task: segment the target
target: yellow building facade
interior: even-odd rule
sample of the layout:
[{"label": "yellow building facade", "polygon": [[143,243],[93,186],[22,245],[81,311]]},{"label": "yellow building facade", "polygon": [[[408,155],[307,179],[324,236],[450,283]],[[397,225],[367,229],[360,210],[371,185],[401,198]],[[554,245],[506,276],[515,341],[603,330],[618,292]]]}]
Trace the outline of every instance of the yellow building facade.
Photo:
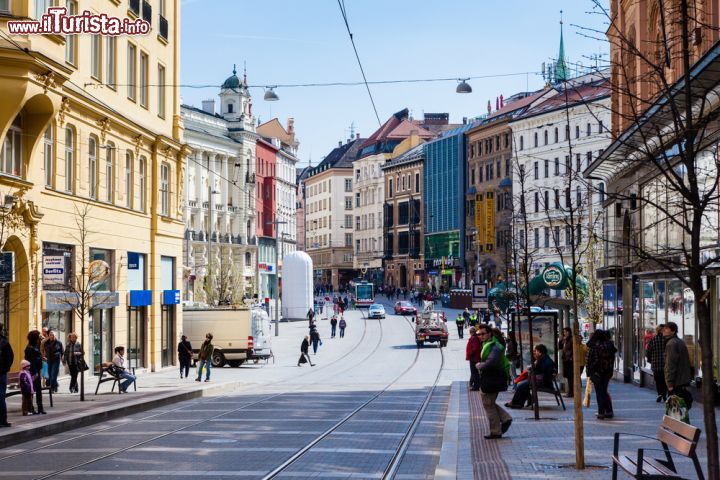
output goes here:
[{"label": "yellow building facade", "polygon": [[[182,190],[187,148],[183,146],[179,93],[179,52],[180,0],[0,0],[0,194],[3,250],[15,252],[15,279],[0,289],[0,327],[6,331],[15,354],[14,372],[23,356],[27,332],[45,326],[55,329],[64,344],[70,331],[84,332],[82,342],[90,368],[111,359],[114,346],[123,345],[132,366],[153,370],[175,363],[174,349],[182,326],[179,289],[182,282]],[[123,19],[145,19],[150,25],[149,34],[109,36],[86,34],[10,35],[8,21],[41,19],[43,8],[65,6],[70,13],[87,11]],[[83,320],[73,311],[79,279],[88,278],[89,269],[109,269],[107,277],[92,284],[92,310]]]}]

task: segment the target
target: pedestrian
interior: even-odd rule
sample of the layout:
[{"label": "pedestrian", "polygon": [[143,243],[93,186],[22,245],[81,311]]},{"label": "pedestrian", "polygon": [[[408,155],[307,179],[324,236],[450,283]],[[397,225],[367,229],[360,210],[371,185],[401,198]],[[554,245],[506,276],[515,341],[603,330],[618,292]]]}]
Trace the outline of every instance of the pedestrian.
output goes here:
[{"label": "pedestrian", "polygon": [[[20,369],[21,369],[18,380],[22,397],[22,415],[27,416],[35,413],[32,404],[32,398],[34,393],[34,383],[32,375],[30,371],[31,366],[30,362],[26,360],[22,360],[20,364]],[[3,426],[11,426],[7,424]]]},{"label": "pedestrian", "polygon": [[470,390],[477,391],[480,387],[479,382],[480,378],[476,365],[480,360],[482,345],[482,341],[476,334],[476,327],[470,327],[469,332],[469,339],[466,346],[466,359],[469,363],[470,367],[470,378],[468,386]]},{"label": "pedestrian", "polygon": [[78,337],[76,333],[72,332],[68,336],[67,344],[64,352],[63,363],[68,367],[70,374],[70,385],[69,389],[70,393],[77,393],[79,390],[77,380],[78,373],[86,368],[81,369],[82,367],[86,367],[84,360],[84,352],[81,344],[77,341]]},{"label": "pedestrian", "polygon": [[498,393],[507,389],[509,377],[509,363],[504,354],[505,348],[498,339],[496,333],[487,325],[480,325],[477,332],[477,336],[482,342],[480,361],[475,365],[480,375],[479,383],[481,391],[481,399],[489,424],[489,434],[483,437],[487,439],[498,439],[511,428],[512,416],[497,403]]},{"label": "pedestrian", "polygon": [[459,339],[463,339],[464,329],[465,320],[462,315],[463,314],[459,313],[456,319],[456,325],[458,332]]},{"label": "pedestrian", "polygon": [[300,358],[298,362],[298,366],[304,363],[308,363],[312,366],[316,366],[312,362],[308,353],[309,347],[309,336],[305,336],[301,344],[301,353]]},{"label": "pedestrian", "polygon": [[691,407],[693,402],[692,396],[687,389],[692,379],[692,370],[689,353],[686,344],[677,335],[678,327],[675,322],[667,322],[663,328],[663,335],[665,339],[665,356],[664,373],[668,396],[674,395],[683,399],[688,411]]},{"label": "pedestrian", "polygon": [[307,317],[309,322],[309,325],[313,325],[312,324],[315,314],[313,308],[310,308],[307,313]]},{"label": "pedestrian", "polygon": [[319,333],[315,325],[313,325],[313,326],[310,330],[310,339],[313,347],[313,351],[314,355],[316,355],[318,346],[322,344]]},{"label": "pedestrian", "polygon": [[338,322],[337,317],[335,316],[333,316],[330,321],[331,327],[331,338],[335,338],[336,334],[336,330]]},{"label": "pedestrian", "polygon": [[574,367],[573,358],[573,343],[572,330],[568,327],[563,327],[563,335],[558,344],[559,350],[562,352],[561,357],[563,368],[563,374],[567,383],[567,390],[566,397],[571,398],[574,396],[574,376],[573,365]]},{"label": "pedestrian", "polygon": [[5,398],[6,398],[7,384],[7,375],[14,361],[14,352],[4,333],[3,329],[0,329],[0,427],[10,427],[11,425],[7,420],[7,408]]},{"label": "pedestrian", "polygon": [[122,346],[117,346],[114,350],[115,354],[112,362],[114,366],[115,370],[124,381],[119,384],[119,389],[121,393],[127,393],[128,387],[136,381],[136,377],[129,372],[126,366],[124,355],[126,349]]},{"label": "pedestrian", "polygon": [[48,365],[48,380],[47,384],[51,388],[53,393],[57,393],[58,389],[58,384],[57,380],[59,373],[59,368],[63,359],[64,350],[63,345],[55,336],[55,332],[49,329],[44,345],[44,349],[43,353]]},{"label": "pedestrian", "polygon": [[214,346],[212,342],[213,337],[212,333],[207,333],[204,341],[200,348],[198,355],[197,378],[194,380],[200,383],[204,367],[206,370],[205,382],[209,382],[210,378],[212,361],[214,350]]},{"label": "pedestrian", "polygon": [[613,418],[614,414],[612,399],[609,392],[609,383],[613,375],[616,349],[607,332],[603,330],[596,330],[592,335],[587,345],[588,349],[586,364],[588,376],[592,382],[595,389],[598,406],[597,418],[601,420]]},{"label": "pedestrian", "polygon": [[464,320],[465,326],[470,326],[470,322],[469,324],[470,318],[470,313],[468,309],[469,308],[465,308],[462,314]]},{"label": "pedestrian", "polygon": [[656,334],[648,341],[646,355],[647,360],[650,362],[657,393],[656,403],[664,402],[667,397],[667,386],[665,380],[665,375],[664,371],[665,365],[665,340],[663,336],[663,332],[664,324],[659,324],[656,329]]},{"label": "pedestrian", "polygon": [[188,339],[186,335],[182,335],[181,340],[178,344],[177,349],[178,357],[180,368],[180,378],[183,379],[183,371],[184,373],[184,378],[188,378],[190,365],[192,362],[194,356],[191,343]]},{"label": "pedestrian", "polygon": [[477,326],[478,322],[478,318],[477,314],[473,312],[473,313],[470,314],[469,319],[469,325],[475,327]]},{"label": "pedestrian", "polygon": [[30,363],[30,372],[32,376],[33,384],[33,389],[36,397],[37,413],[42,414],[46,414],[43,407],[42,398],[42,383],[41,376],[43,365],[43,359],[40,349],[41,339],[39,330],[33,330],[28,333],[27,337],[28,343],[24,352],[24,359]]},{"label": "pedestrian", "polygon": [[[535,384],[537,388],[553,388],[553,377],[556,371],[556,366],[554,361],[547,355],[548,350],[546,346],[542,344],[537,344],[533,350],[533,364],[530,370],[531,374],[535,375]],[[516,387],[515,393],[511,401],[505,404],[506,407],[518,409],[531,404],[531,384],[529,378],[518,383]]]},{"label": "pedestrian", "polygon": [[347,324],[344,318],[345,317],[341,317],[339,323],[339,336],[340,338],[344,338],[346,326]]}]

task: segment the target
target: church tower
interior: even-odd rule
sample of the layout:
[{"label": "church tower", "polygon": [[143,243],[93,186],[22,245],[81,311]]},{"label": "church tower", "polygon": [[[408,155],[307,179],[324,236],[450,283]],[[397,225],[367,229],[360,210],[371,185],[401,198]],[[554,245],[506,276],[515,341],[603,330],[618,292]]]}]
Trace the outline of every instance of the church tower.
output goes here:
[{"label": "church tower", "polygon": [[235,65],[233,67],[233,74],[224,81],[220,90],[220,112],[223,118],[229,122],[241,124],[237,127],[233,126],[230,128],[238,128],[255,132],[255,127],[252,115],[252,103],[247,84],[247,76],[245,71],[242,81],[238,78]]},{"label": "church tower", "polygon": [[570,77],[566,61],[564,49],[563,28],[562,12],[561,10],[560,31],[560,41],[558,57],[554,69],[554,83],[560,83],[565,81],[569,79]]}]

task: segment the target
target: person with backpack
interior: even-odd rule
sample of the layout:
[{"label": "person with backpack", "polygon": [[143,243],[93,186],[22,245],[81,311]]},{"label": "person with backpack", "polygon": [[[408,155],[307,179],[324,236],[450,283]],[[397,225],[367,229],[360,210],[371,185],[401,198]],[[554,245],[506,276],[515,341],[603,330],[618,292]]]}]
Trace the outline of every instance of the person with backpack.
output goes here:
[{"label": "person with backpack", "polygon": [[587,373],[595,388],[598,407],[597,419],[612,419],[614,415],[612,400],[609,391],[609,383],[613,375],[615,358],[617,350],[606,331],[602,330],[595,330],[587,344],[588,349],[587,353],[586,362]]},{"label": "person with backpack", "polygon": [[331,327],[331,338],[335,338],[338,321],[336,316],[334,314],[330,321]]},{"label": "person with backpack", "polygon": [[10,427],[11,425],[7,420],[7,408],[5,398],[6,398],[7,384],[7,375],[14,361],[14,352],[3,331],[0,328],[0,427]]},{"label": "person with backpack", "polygon": [[212,343],[213,335],[210,333],[206,333],[206,338],[200,348],[198,355],[199,360],[197,370],[197,378],[194,380],[200,383],[204,367],[206,369],[206,375],[205,382],[209,382],[210,378],[212,361],[214,350],[214,346]]},{"label": "person with backpack", "polygon": [[183,379],[183,371],[184,373],[184,377],[188,379],[190,365],[192,362],[194,356],[191,343],[188,339],[186,335],[182,335],[179,343],[177,347],[178,358],[180,367],[180,378]]},{"label": "person with backpack", "polygon": [[479,361],[476,365],[476,369],[480,372],[479,386],[481,391],[481,400],[488,420],[490,433],[484,436],[485,439],[498,439],[509,430],[512,422],[512,417],[507,411],[497,404],[498,393],[506,390],[508,385],[510,365],[504,353],[505,348],[493,332],[490,326],[483,324],[478,327],[476,336],[483,342]]},{"label": "person with backpack", "polygon": [[339,336],[340,338],[344,338],[346,326],[347,324],[343,316],[340,320],[339,323],[339,327],[340,331],[339,332]]}]

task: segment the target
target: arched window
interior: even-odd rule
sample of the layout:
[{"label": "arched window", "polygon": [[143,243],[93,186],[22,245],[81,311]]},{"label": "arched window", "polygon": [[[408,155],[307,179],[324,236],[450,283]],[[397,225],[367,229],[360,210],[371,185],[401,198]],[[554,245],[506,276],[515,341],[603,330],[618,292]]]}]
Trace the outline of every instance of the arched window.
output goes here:
[{"label": "arched window", "polygon": [[252,263],[252,256],[250,252],[246,252],[245,255],[245,265],[246,267],[250,267]]},{"label": "arched window", "polygon": [[98,178],[98,172],[97,151],[98,147],[97,142],[97,137],[90,135],[88,142],[88,151],[89,173],[88,182],[89,198],[97,200]]},{"label": "arched window", "polygon": [[75,141],[75,131],[72,126],[68,125],[65,129],[65,191],[73,194],[75,190],[74,187],[75,159],[74,153]]},{"label": "arched window", "polygon": [[47,128],[44,135],[43,144],[44,165],[45,173],[45,182],[47,188],[54,188],[54,175],[53,162],[54,158],[53,153],[53,126],[52,122]]},{"label": "arched window", "polygon": [[598,186],[598,190],[599,202],[602,203],[605,201],[605,188],[604,183],[600,182]]},{"label": "arched window", "polygon": [[112,142],[108,142],[105,146],[106,159],[105,162],[105,183],[106,195],[105,200],[109,203],[113,203],[114,199],[114,177],[115,171],[114,167],[115,157],[115,147]]},{"label": "arched window", "polygon": [[536,131],[534,134],[534,147],[538,147],[538,135]]},{"label": "arched window", "polygon": [[547,130],[544,130],[544,145],[548,145],[548,134]]},{"label": "arched window", "polygon": [[234,113],[234,104],[233,102],[229,102],[227,105],[227,113]]},{"label": "arched window", "polygon": [[557,143],[559,142],[559,132],[557,127],[555,127],[554,130],[554,142]]},{"label": "arched window", "polygon": [[22,146],[23,124],[21,115],[17,115],[9,129],[2,146],[0,150],[0,171],[8,175],[17,176],[21,176],[22,152]]},{"label": "arched window", "polygon": [[139,208],[140,211],[145,212],[146,206],[146,166],[147,162],[145,157],[140,157],[139,162],[139,169],[138,173],[139,177],[139,187],[140,191],[139,200],[140,203]]}]

